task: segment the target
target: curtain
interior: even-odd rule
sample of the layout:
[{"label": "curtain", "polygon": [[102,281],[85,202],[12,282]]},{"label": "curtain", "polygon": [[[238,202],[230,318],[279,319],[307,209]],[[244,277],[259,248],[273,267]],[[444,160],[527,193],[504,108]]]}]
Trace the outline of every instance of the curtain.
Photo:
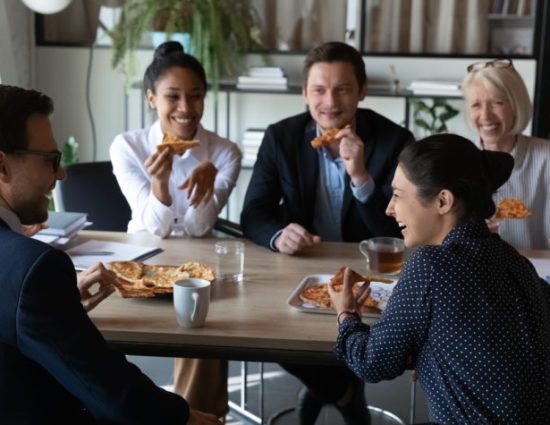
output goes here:
[{"label": "curtain", "polygon": [[32,63],[31,41],[30,31],[32,23],[31,15],[20,0],[4,0],[0,2],[0,74],[2,83],[5,84],[29,87],[32,85]]},{"label": "curtain", "polygon": [[337,40],[344,41],[346,32],[346,2],[330,0],[255,0],[254,4],[258,10],[263,23],[264,42],[267,48],[285,51],[290,50],[307,50],[312,47],[327,41]]},{"label": "curtain", "polygon": [[488,52],[489,23],[488,18],[488,0],[367,0],[366,48],[367,52],[424,53],[465,54],[484,54]]}]

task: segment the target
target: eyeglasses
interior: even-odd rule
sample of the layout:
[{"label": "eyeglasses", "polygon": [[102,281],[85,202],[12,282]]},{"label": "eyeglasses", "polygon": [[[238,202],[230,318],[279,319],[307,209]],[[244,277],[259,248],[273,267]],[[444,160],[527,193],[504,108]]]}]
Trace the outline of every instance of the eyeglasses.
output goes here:
[{"label": "eyeglasses", "polygon": [[54,173],[57,172],[59,168],[62,156],[62,152],[58,151],[52,151],[28,150],[16,150],[11,153],[19,155],[24,155],[28,154],[41,156],[51,160]]},{"label": "eyeglasses", "polygon": [[501,68],[508,68],[513,67],[512,59],[496,59],[486,62],[479,62],[471,64],[467,68],[467,72],[473,72],[481,70],[488,67]]}]

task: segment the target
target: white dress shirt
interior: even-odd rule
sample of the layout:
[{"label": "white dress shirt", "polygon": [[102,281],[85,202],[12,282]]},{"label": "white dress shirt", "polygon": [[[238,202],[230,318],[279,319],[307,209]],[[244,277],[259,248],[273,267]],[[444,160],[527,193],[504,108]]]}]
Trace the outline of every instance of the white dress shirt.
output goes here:
[{"label": "white dress shirt", "polygon": [[[132,211],[132,218],[128,225],[128,232],[148,231],[160,237],[177,236],[202,236],[211,231],[220,212],[226,203],[239,175],[242,156],[237,146],[228,140],[220,137],[199,125],[195,138],[201,141],[199,146],[186,151],[182,156],[173,155],[172,171],[169,180],[169,189],[173,204],[167,207],[155,197],[151,189],[151,178],[144,165],[147,158],[154,153],[164,137],[158,120],[153,125],[147,128],[126,132],[115,137],[110,149],[110,154],[114,173]],[[214,194],[208,203],[201,202],[198,207],[190,207],[186,190],[178,188],[190,175],[193,170],[204,161],[211,161],[218,171],[214,185]]]}]

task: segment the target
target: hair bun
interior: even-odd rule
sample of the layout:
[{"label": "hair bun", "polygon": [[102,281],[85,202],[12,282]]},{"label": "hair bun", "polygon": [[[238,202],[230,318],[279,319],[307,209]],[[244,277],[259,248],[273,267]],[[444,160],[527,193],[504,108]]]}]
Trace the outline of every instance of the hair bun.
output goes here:
[{"label": "hair bun", "polygon": [[489,184],[493,192],[494,192],[508,180],[512,172],[514,165],[514,158],[509,154],[504,152],[496,151],[482,150],[481,153],[482,164]]},{"label": "hair bun", "polygon": [[185,53],[183,46],[179,42],[175,41],[166,41],[158,46],[155,50],[154,55],[154,60],[159,60],[167,56],[177,52],[181,53]]}]

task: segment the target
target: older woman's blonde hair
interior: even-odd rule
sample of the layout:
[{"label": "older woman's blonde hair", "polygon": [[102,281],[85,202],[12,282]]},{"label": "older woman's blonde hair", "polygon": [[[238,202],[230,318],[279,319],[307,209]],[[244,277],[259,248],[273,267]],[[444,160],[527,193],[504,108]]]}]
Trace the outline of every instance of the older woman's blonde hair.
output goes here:
[{"label": "older woman's blonde hair", "polygon": [[[514,134],[521,134],[531,119],[533,110],[527,89],[523,80],[513,66],[505,68],[491,66],[487,66],[479,70],[469,72],[464,79],[462,85],[463,94],[466,100],[466,107],[469,111],[470,105],[468,100],[469,88],[470,84],[474,81],[481,81],[488,90],[509,102],[514,113],[514,121],[510,131]],[[470,114],[467,114],[470,126],[475,130],[475,125],[470,118]]]}]

